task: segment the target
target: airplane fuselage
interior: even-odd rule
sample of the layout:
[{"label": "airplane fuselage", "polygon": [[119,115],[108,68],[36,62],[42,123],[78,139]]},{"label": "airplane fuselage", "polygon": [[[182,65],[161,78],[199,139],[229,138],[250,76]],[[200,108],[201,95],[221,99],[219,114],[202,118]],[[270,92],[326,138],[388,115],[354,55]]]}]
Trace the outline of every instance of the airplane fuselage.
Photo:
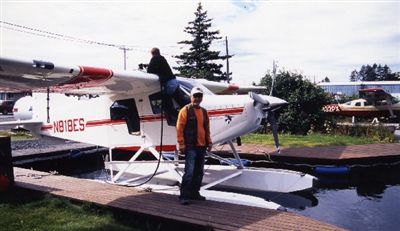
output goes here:
[{"label": "airplane fuselage", "polygon": [[323,110],[328,113],[336,115],[348,116],[363,117],[367,118],[380,117],[387,117],[391,116],[390,113],[390,106],[395,115],[400,115],[400,103],[396,103],[389,106],[388,104],[372,105],[367,103],[367,101],[363,99],[356,99],[358,100],[353,100],[343,104],[336,104],[326,105]]},{"label": "airplane fuselage", "polygon": [[[31,131],[39,135],[83,142],[108,147],[116,147],[135,150],[144,144],[159,146],[161,141],[161,124],[163,128],[163,150],[176,150],[176,128],[167,124],[166,118],[159,113],[157,101],[151,99],[151,94],[142,94],[124,99],[120,98],[116,99],[107,95],[70,95],[62,93],[50,93],[48,98],[47,92],[35,92],[30,96],[24,97],[17,102],[14,111],[16,119],[42,121],[41,126]],[[213,143],[219,143],[230,140],[236,137],[253,131],[259,128],[265,115],[254,107],[254,101],[247,95],[211,95],[205,95],[201,105],[208,110],[211,124],[211,131]],[[113,117],[113,106],[116,102],[122,102],[129,99],[137,116],[131,116],[131,124],[127,123],[126,116]],[[136,128],[131,132],[128,126],[132,126],[132,122]]]}]

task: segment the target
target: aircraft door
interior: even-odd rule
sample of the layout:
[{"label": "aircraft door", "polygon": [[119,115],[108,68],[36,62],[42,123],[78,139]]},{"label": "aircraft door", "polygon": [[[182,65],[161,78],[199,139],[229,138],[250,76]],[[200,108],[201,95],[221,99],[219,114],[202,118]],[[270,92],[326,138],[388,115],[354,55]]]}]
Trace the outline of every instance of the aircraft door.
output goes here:
[{"label": "aircraft door", "polygon": [[128,99],[118,100],[113,103],[110,108],[110,116],[111,120],[125,120],[128,128],[128,131],[130,134],[135,133],[140,131],[140,120],[139,115],[136,104],[134,98],[132,98]]},{"label": "aircraft door", "polygon": [[167,121],[169,126],[175,126],[179,111],[183,106],[189,103],[190,103],[190,97],[185,94],[179,87],[174,93],[173,95],[169,96],[163,95],[162,92],[158,92],[151,95],[149,97],[150,104],[153,114],[160,114],[162,110],[163,109],[165,113]]}]

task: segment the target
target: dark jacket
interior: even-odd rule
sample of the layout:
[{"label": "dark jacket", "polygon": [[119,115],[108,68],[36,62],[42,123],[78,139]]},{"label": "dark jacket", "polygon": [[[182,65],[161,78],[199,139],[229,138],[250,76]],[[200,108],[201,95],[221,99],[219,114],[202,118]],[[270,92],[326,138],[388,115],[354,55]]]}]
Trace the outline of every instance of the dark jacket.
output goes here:
[{"label": "dark jacket", "polygon": [[152,73],[158,75],[159,77],[160,83],[164,85],[167,82],[172,79],[175,79],[175,77],[169,65],[164,57],[160,55],[158,55],[152,57],[148,66],[147,71],[148,73]]}]

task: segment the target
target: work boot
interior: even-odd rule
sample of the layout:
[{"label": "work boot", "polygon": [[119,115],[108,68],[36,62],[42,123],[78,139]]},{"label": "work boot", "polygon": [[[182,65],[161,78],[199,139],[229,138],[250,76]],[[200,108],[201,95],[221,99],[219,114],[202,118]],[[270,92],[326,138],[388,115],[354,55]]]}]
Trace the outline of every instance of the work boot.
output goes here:
[{"label": "work boot", "polygon": [[191,199],[201,201],[205,201],[206,199],[207,198],[203,196],[198,193],[196,194],[194,194],[191,198]]},{"label": "work boot", "polygon": [[185,198],[179,198],[179,201],[181,205],[189,205],[189,200]]}]

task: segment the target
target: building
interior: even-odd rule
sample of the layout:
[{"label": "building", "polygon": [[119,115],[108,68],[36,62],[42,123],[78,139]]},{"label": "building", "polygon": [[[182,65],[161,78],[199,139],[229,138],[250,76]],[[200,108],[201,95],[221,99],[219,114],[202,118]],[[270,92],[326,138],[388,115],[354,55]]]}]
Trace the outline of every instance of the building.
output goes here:
[{"label": "building", "polygon": [[317,85],[324,89],[325,92],[328,92],[333,94],[334,95],[345,95],[347,96],[358,95],[358,91],[361,89],[372,88],[379,88],[383,89],[388,93],[400,93],[400,81],[372,81],[368,82],[364,81],[366,82],[328,82],[318,83]]},{"label": "building", "polygon": [[0,88],[0,102],[5,101],[15,101],[22,97],[27,95],[31,95],[31,91],[24,90],[4,89]]}]

